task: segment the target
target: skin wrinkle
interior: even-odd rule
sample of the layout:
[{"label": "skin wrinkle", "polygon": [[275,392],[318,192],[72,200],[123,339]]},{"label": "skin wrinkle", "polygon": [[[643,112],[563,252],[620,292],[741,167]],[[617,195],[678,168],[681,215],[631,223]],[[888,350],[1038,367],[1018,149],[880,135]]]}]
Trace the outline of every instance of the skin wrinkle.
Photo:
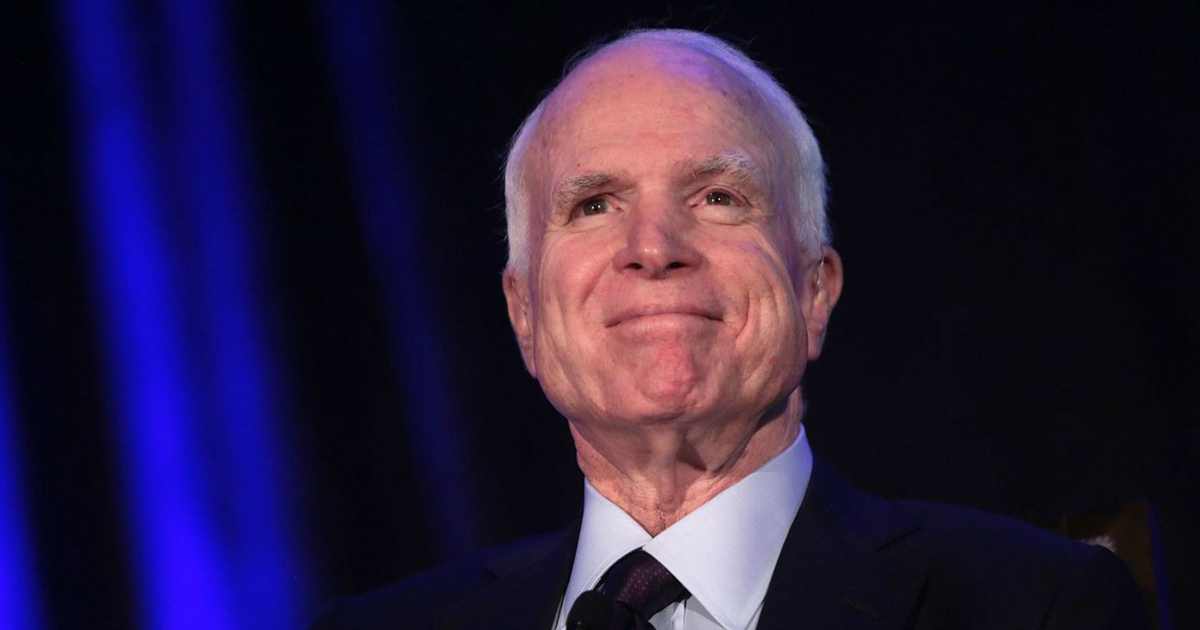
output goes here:
[{"label": "skin wrinkle", "polygon": [[[740,53],[725,49],[723,44],[695,33],[642,31],[602,48],[606,53],[621,47],[655,42],[687,51],[709,64],[722,69],[731,80],[716,89],[723,95],[733,94],[738,106],[738,115],[748,111],[755,120],[767,121],[765,127],[775,133],[759,139],[758,144],[771,147],[779,160],[778,168],[766,169],[775,176],[775,191],[793,211],[782,214],[785,228],[793,232],[798,242],[805,245],[798,251],[789,253],[788,262],[797,270],[814,256],[820,258],[821,247],[828,239],[824,208],[825,189],[823,161],[807,124],[786,90]],[[510,246],[509,266],[523,274],[527,272],[531,256],[529,241],[533,239],[531,170],[530,159],[533,147],[540,144],[544,150],[550,145],[543,122],[554,113],[548,111],[552,97],[563,95],[551,92],[524,121],[511,147],[505,171],[506,193]],[[597,53],[592,53],[571,64],[568,70],[577,79],[576,68],[584,65]],[[601,93],[603,97],[611,97],[616,90]],[[626,77],[634,77],[633,71],[626,69]]]},{"label": "skin wrinkle", "polygon": [[594,173],[565,178],[560,184],[552,196],[556,200],[553,211],[559,213],[570,210],[570,206],[583,199],[590,197],[595,193],[621,179],[620,175],[609,173]]},{"label": "skin wrinkle", "polygon": [[[745,154],[733,150],[700,160],[693,164],[687,160],[679,160],[674,168],[686,173],[690,181],[727,179],[737,182],[750,194],[751,200],[765,196],[762,191],[767,188],[764,184],[765,179],[759,170]],[[564,214],[572,211],[577,203],[601,195],[606,188],[615,188],[617,184],[630,179],[627,173],[591,172],[562,177],[550,195],[554,200],[551,223],[557,224]],[[751,206],[766,217],[773,217],[774,213],[767,204],[755,204]]]},{"label": "skin wrinkle", "polygon": [[[607,49],[576,68],[551,95],[525,158],[531,203],[542,214],[530,216],[529,269],[526,276],[507,269],[504,288],[523,357],[554,406],[568,418],[580,468],[595,487],[655,535],[782,451],[798,436],[802,404],[798,387],[806,359],[816,357],[827,316],[840,288],[840,266],[832,249],[823,250],[831,272],[823,295],[812,292],[811,268],[793,268],[799,257],[784,214],[767,210],[778,204],[779,149],[770,142],[773,116],[752,115],[759,98],[727,98],[747,92],[742,80],[712,58],[685,46],[644,42]],[[641,318],[605,332],[603,315],[628,303],[703,304],[709,295],[720,305],[720,321],[679,314]],[[738,209],[704,205],[709,186],[743,196],[749,204]],[[580,218],[571,213],[589,195],[614,196],[608,212]],[[680,186],[689,178],[705,185],[685,191]],[[738,216],[734,223],[714,221]]]}]

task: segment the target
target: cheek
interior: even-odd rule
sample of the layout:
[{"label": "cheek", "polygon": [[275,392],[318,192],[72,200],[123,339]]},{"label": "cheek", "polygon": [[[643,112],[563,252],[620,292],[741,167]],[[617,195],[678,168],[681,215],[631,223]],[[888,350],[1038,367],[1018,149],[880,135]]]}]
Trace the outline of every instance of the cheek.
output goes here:
[{"label": "cheek", "polygon": [[584,239],[573,238],[547,239],[540,264],[537,298],[540,324],[536,333],[547,346],[544,351],[566,358],[579,353],[582,346],[598,336],[587,328],[599,325],[598,313],[592,307],[597,294],[597,284],[604,267],[603,259],[597,255],[596,248]]},{"label": "cheek", "polygon": [[606,269],[610,267],[620,247],[619,235],[616,230],[606,227],[583,232],[547,235],[542,260],[543,272],[549,280],[547,284],[549,289],[556,292],[559,301],[575,304],[592,299],[592,294],[596,292]]},{"label": "cheek", "polygon": [[758,355],[797,351],[797,345],[802,339],[803,319],[786,264],[786,260],[773,249],[756,244],[739,249],[739,258],[731,268],[738,273],[733,285],[743,287],[744,325],[739,341],[746,349]]}]

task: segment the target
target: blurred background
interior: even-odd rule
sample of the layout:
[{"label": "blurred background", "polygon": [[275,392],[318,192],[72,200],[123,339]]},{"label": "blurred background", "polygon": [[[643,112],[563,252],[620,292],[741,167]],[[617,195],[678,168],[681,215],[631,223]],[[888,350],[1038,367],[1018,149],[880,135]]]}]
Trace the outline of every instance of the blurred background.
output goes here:
[{"label": "blurred background", "polygon": [[975,506],[1043,524],[1146,500],[1164,627],[1197,627],[1200,421],[1200,40],[1196,3],[927,3],[557,2],[513,8],[487,2],[64,0],[5,7],[0,23],[0,628],[258,629],[303,627],[331,597],[363,591],[500,542],[565,526],[579,509],[580,481],[565,425],[522,369],[499,288],[505,252],[500,171],[508,137],[581,46],[633,25],[699,28],[735,41],[774,72],[808,113],[829,165],[832,225],[848,278],[823,357],[805,376],[813,446],[866,491]]}]

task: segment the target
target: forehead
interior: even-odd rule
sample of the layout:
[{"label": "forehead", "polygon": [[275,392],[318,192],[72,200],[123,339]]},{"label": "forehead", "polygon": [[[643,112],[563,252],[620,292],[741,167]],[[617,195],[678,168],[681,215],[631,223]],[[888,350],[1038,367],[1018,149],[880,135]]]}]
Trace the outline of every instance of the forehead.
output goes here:
[{"label": "forehead", "polygon": [[677,43],[647,41],[620,44],[604,50],[587,59],[572,71],[554,92],[553,101],[557,109],[570,109],[584,106],[588,100],[586,94],[597,89],[629,89],[648,90],[697,88],[736,98],[737,94],[730,94],[738,87],[748,87],[747,82],[725,63],[703,51]]},{"label": "forehead", "polygon": [[[632,42],[602,51],[573,70],[548,99],[532,148],[543,160],[534,168],[546,175],[555,170],[553,162],[578,157],[574,154],[603,144],[633,146],[685,138],[694,142],[711,141],[720,151],[761,152],[772,144],[767,128],[768,109],[757,88],[723,62],[703,52],[678,44],[658,42]],[[669,146],[653,144],[665,154]]]}]

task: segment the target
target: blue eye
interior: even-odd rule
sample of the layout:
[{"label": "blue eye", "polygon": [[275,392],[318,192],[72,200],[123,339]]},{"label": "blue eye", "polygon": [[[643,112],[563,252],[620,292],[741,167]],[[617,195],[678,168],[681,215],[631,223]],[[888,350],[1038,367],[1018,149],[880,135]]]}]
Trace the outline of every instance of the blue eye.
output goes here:
[{"label": "blue eye", "polygon": [[584,216],[590,216],[602,214],[608,212],[610,208],[608,203],[604,198],[598,198],[589,199],[581,204],[580,209],[580,214]]},{"label": "blue eye", "polygon": [[707,193],[705,199],[705,203],[712,205],[720,205],[729,206],[734,205],[734,201],[731,195],[722,191],[714,191]]}]

